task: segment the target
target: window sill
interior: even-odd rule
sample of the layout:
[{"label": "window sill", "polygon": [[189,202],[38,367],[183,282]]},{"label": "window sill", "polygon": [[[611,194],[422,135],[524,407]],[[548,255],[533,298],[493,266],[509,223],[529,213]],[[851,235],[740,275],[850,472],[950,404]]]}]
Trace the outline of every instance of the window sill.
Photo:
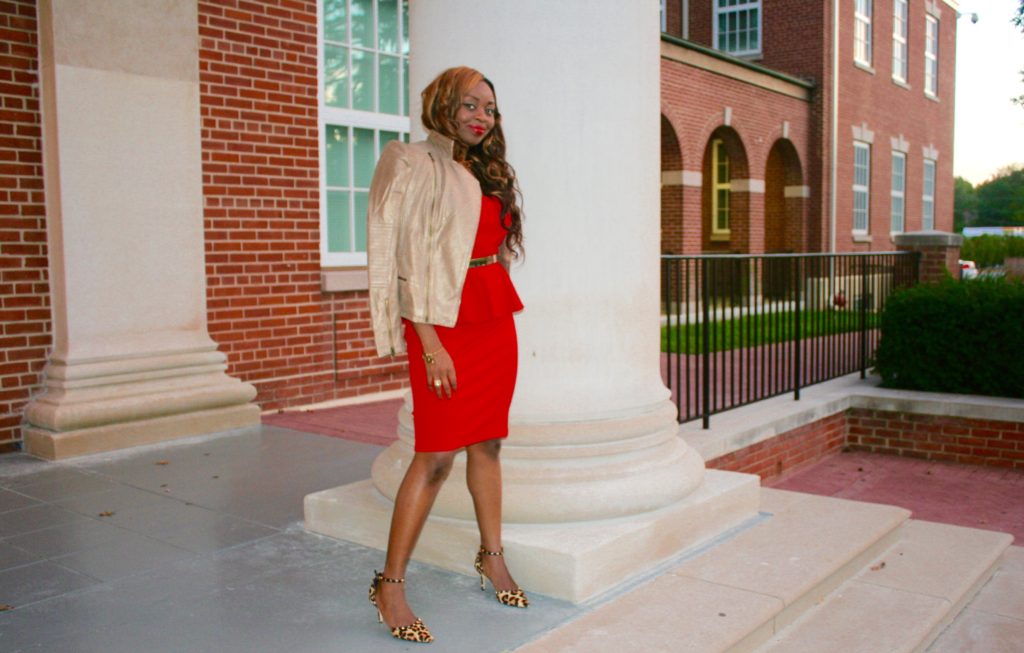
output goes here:
[{"label": "window sill", "polygon": [[895,85],[907,90],[912,90],[912,87],[906,82],[897,78],[892,78],[892,83]]},{"label": "window sill", "polygon": [[926,99],[939,103],[940,101],[939,97],[933,94],[926,91],[925,91],[924,95]]},{"label": "window sill", "polygon": [[852,233],[852,242],[857,243],[865,243],[870,244],[872,241],[872,236],[867,233]]},{"label": "window sill", "polygon": [[712,233],[710,237],[710,241],[715,242],[729,242],[731,238],[731,232],[720,232],[716,233]]},{"label": "window sill", "polygon": [[358,267],[356,268],[337,268],[321,270],[321,290],[326,293],[333,293],[369,290],[368,271],[366,267]]},{"label": "window sill", "polygon": [[869,64],[864,63],[856,60],[854,60],[854,66],[870,74],[875,75],[876,73],[875,69]]}]

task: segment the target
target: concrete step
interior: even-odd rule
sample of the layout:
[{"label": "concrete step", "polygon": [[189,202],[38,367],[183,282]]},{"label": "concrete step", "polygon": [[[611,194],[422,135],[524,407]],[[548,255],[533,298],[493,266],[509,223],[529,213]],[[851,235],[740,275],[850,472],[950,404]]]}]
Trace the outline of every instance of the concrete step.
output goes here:
[{"label": "concrete step", "polygon": [[1013,538],[1007,534],[912,520],[900,527],[898,540],[819,604],[814,606],[788,627],[776,633],[757,653],[818,653],[822,651],[841,651],[845,653],[912,652],[924,651],[953,620],[966,604],[991,577]]},{"label": "concrete step", "polygon": [[897,533],[910,514],[906,509],[762,488],[762,510],[772,516],[663,573],[655,579],[598,606],[584,616],[516,650],[524,653],[585,651],[594,653],[629,650],[657,651],[738,652],[754,650],[863,569],[895,543]]},{"label": "concrete step", "polygon": [[963,653],[967,651],[983,651],[987,653],[1020,653],[1024,639],[1024,547],[1012,546],[1007,550],[997,571],[952,623],[949,627],[945,629],[928,649],[926,653]]}]

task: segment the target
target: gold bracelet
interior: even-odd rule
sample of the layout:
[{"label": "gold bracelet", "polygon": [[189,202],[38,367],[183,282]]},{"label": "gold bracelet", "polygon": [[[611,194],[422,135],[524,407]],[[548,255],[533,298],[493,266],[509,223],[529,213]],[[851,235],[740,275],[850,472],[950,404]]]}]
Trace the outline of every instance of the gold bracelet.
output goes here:
[{"label": "gold bracelet", "polygon": [[421,355],[426,364],[431,365],[435,363],[435,359],[434,356],[442,352],[444,349],[443,347],[434,352],[425,352]]}]

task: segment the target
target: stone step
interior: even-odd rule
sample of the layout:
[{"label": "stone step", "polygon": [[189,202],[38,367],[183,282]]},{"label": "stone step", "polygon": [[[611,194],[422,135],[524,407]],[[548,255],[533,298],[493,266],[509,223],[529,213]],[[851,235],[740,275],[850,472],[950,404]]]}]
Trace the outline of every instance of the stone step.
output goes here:
[{"label": "stone step", "polygon": [[983,651],[987,653],[1019,653],[1024,639],[1024,546],[1011,546],[1004,555],[997,571],[957,617],[949,627],[945,629],[928,649],[926,653],[962,653],[966,651]]},{"label": "stone step", "polygon": [[584,651],[595,653],[627,650],[723,652],[753,651],[864,568],[891,546],[910,512],[900,508],[776,490],[761,489],[762,510],[772,516],[672,568],[651,581],[603,603],[584,616],[516,650],[523,653]]},{"label": "stone step", "polygon": [[824,601],[809,610],[790,626],[776,633],[757,653],[804,653],[841,650],[845,653],[912,652],[924,651],[953,620],[966,604],[991,577],[1013,538],[1008,534],[912,520],[901,527],[897,541],[858,573],[840,586]]}]

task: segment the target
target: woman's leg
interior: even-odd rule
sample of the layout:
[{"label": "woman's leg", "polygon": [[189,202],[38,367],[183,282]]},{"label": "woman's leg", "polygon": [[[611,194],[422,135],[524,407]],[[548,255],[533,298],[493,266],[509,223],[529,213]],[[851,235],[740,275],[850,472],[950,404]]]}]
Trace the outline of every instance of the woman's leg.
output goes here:
[{"label": "woman's leg", "polygon": [[[471,493],[483,547],[489,551],[497,552],[501,551],[502,543],[501,531],[502,525],[502,483],[500,457],[501,439],[494,439],[467,446],[467,484]],[[503,557],[483,555],[482,560],[483,568],[493,584],[496,590],[515,590],[517,586],[508,571]]]},{"label": "woman's leg", "polygon": [[[390,529],[387,555],[383,575],[390,578],[404,578],[409,560],[433,504],[440,489],[451,470],[455,452],[442,452],[432,453],[418,452],[414,456],[397,493]],[[378,594],[378,605],[389,627],[410,625],[416,618],[406,600],[403,584],[381,583]]]}]

